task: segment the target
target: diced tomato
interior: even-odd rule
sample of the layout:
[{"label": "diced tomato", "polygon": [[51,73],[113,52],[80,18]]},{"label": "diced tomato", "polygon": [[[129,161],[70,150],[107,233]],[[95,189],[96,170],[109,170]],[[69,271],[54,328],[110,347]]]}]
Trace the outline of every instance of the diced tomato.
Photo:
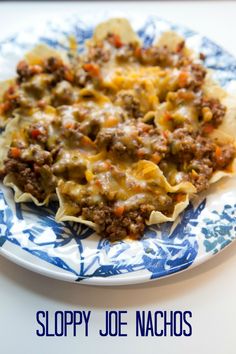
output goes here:
[{"label": "diced tomato", "polygon": [[40,134],[42,134],[40,130],[38,129],[33,129],[31,132],[31,134],[32,138],[37,139]]},{"label": "diced tomato", "polygon": [[92,76],[97,77],[100,75],[100,70],[98,66],[98,65],[90,63],[87,63],[83,65],[84,70],[90,73]]},{"label": "diced tomato", "polygon": [[222,156],[222,151],[221,147],[217,146],[215,150],[215,154],[217,159],[220,159]]},{"label": "diced tomato", "polygon": [[123,214],[125,209],[124,206],[118,206],[114,209],[114,213],[117,217],[121,217]]},{"label": "diced tomato", "polygon": [[15,147],[11,147],[10,152],[10,153],[13,158],[19,158],[21,154],[21,150],[19,148]]},{"label": "diced tomato", "polygon": [[110,43],[113,45],[117,48],[121,48],[123,45],[123,44],[119,35],[118,34],[114,34],[110,36]]}]

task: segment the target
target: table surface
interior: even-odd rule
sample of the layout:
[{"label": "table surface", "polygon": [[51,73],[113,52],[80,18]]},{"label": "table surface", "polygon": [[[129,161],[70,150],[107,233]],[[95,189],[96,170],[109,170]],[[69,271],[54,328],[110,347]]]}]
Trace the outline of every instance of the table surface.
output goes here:
[{"label": "table surface", "polygon": [[[236,243],[233,244],[205,264],[172,277],[140,285],[110,288],[87,286],[67,283],[47,278],[23,269],[0,256],[0,345],[2,354],[16,354],[76,353],[100,351],[104,353],[144,353],[177,354],[198,353],[235,354],[236,282],[235,278],[236,268]],[[127,14],[136,11],[145,15],[154,14],[183,24],[206,35],[223,46],[236,56],[235,23],[236,2],[220,1],[172,1],[140,2],[76,2],[0,3],[0,39],[13,32],[20,31],[23,27],[64,14],[68,15],[77,12],[82,15],[90,13],[95,16],[97,12],[110,9],[122,11]],[[135,310],[168,310],[191,310],[193,315],[192,319],[193,335],[189,337],[151,337],[145,338],[135,337]],[[52,315],[55,311],[74,310],[92,310],[88,338],[79,331],[77,337],[40,338],[35,335],[36,324],[35,315],[37,310],[48,310]],[[100,337],[97,333],[103,322],[105,310],[127,310],[128,336],[119,338]]]}]

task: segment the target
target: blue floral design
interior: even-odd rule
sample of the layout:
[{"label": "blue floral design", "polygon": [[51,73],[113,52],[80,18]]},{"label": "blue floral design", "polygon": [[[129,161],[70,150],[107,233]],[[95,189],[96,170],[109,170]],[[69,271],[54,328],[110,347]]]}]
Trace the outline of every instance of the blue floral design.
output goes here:
[{"label": "blue floral design", "polygon": [[232,205],[225,204],[222,212],[213,211],[212,216],[209,220],[209,218],[204,219],[205,225],[202,229],[202,232],[205,238],[204,243],[205,248],[207,252],[217,253],[218,252],[230,243],[236,238],[236,204]]}]

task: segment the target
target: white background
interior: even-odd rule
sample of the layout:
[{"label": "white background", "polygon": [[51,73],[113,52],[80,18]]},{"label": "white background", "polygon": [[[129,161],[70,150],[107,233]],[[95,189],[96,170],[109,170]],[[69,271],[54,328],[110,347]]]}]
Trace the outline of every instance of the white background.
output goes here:
[{"label": "white background", "polygon": [[[236,354],[236,242],[205,264],[172,277],[141,285],[107,288],[65,283],[47,278],[23,269],[0,257],[0,354],[27,354],[68,353],[72,354],[101,352],[114,354],[118,353],[195,354],[204,353],[225,354]],[[0,39],[13,32],[19,31],[24,27],[57,15],[75,13],[86,14],[90,13],[95,16],[97,12],[109,9],[122,10],[126,13],[138,12],[145,14],[155,14],[188,26],[206,35],[223,46],[236,56],[236,3],[224,1],[173,1],[154,2],[111,2],[100,2],[24,3],[0,3]],[[192,322],[193,334],[190,338],[159,337],[135,338],[135,310],[191,310],[193,314]],[[92,310],[88,339],[80,329],[77,337],[57,338],[40,338],[35,335],[36,325],[35,315],[37,310],[48,310],[52,314],[58,310]],[[103,338],[98,335],[98,330],[102,325],[105,310],[113,309],[128,310],[128,337],[120,338]]]}]

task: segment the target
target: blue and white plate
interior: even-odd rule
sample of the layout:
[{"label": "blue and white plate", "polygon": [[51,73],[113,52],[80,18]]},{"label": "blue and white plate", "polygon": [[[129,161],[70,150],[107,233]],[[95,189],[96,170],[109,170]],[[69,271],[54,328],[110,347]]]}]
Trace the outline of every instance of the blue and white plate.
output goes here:
[{"label": "blue and white plate", "polygon": [[[137,283],[159,278],[193,267],[205,261],[221,250],[236,238],[236,179],[225,179],[209,189],[208,193],[202,195],[192,204],[186,210],[175,223],[167,223],[157,226],[147,227],[143,238],[139,241],[123,241],[112,243],[97,236],[91,229],[79,224],[69,222],[57,224],[54,218],[57,205],[53,203],[47,207],[38,207],[31,203],[19,204],[14,203],[12,191],[0,184],[0,253],[20,265],[48,276],[68,281],[82,282],[87,284],[114,285]],[[0,74],[0,81],[13,76],[15,65],[23,54],[38,43],[45,43],[57,49],[66,49],[68,35],[76,36],[78,43],[82,46],[85,40],[91,37],[95,23],[88,20],[84,22],[79,18],[75,16],[71,18],[29,29],[0,42],[0,63],[5,72]],[[188,46],[207,55],[206,66],[214,71],[215,78],[227,89],[233,87],[236,81],[236,60],[223,49],[210,40],[190,30],[155,17],[151,17],[141,20],[136,18],[130,21],[146,45],[150,45],[161,32],[171,29],[178,32],[186,38]],[[105,17],[97,17],[96,22],[100,22]]]}]

